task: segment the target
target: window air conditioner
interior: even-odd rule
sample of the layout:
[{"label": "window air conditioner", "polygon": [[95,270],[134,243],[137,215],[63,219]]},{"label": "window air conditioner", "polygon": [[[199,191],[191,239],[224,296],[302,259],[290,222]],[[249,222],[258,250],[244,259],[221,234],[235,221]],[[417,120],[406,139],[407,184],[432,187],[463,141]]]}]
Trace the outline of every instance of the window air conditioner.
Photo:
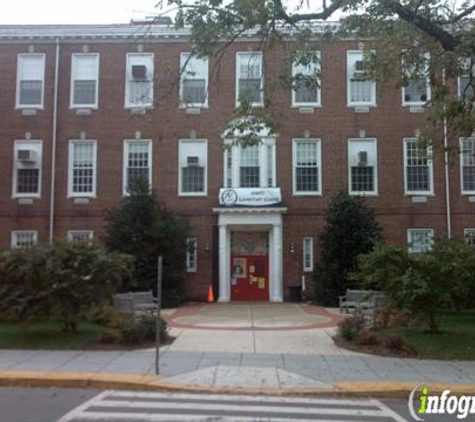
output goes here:
[{"label": "window air conditioner", "polygon": [[187,166],[190,167],[199,167],[200,163],[199,161],[199,157],[197,156],[188,156],[187,159]]},{"label": "window air conditioner", "polygon": [[36,152],[32,150],[18,150],[18,160],[21,162],[31,163],[36,161]]},{"label": "window air conditioner", "polygon": [[359,151],[357,155],[358,159],[358,166],[366,166],[368,163],[368,152],[366,151]]},{"label": "window air conditioner", "polygon": [[147,67],[144,65],[132,65],[132,76],[133,80],[141,81],[146,80],[147,80]]},{"label": "window air conditioner", "polygon": [[366,74],[365,64],[363,60],[357,60],[354,65],[354,78],[360,78],[365,76]]}]

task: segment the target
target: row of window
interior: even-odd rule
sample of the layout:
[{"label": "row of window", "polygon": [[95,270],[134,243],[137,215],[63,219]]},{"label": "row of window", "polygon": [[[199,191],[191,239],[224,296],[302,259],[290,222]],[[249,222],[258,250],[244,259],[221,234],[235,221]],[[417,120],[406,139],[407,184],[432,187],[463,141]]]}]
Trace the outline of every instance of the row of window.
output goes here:
[{"label": "row of window", "polygon": [[[70,108],[98,108],[99,67],[100,55],[96,53],[72,53],[71,73]],[[127,53],[126,60],[125,107],[152,107],[154,99],[154,53]],[[45,54],[30,53],[18,55],[18,70],[16,104],[17,108],[44,108]],[[181,53],[181,68],[180,99],[182,106],[193,107],[207,107],[209,71],[208,58],[197,58],[188,53]],[[236,58],[236,79],[235,84],[236,104],[245,96],[255,108],[264,105],[263,68],[263,56],[261,52],[238,52]],[[369,79],[362,51],[347,51],[347,106],[376,106],[376,82]],[[295,63],[292,67],[292,75],[294,79],[292,94],[292,105],[296,107],[321,107],[320,72],[321,62],[318,58],[317,62],[304,65]],[[420,69],[402,89],[402,106],[421,106],[431,99],[431,92],[427,69]],[[459,77],[459,96],[465,96],[473,91],[468,68],[466,74]],[[320,58],[320,52],[316,52],[316,56]]]},{"label": "row of window", "polygon": [[[236,146],[226,149],[224,153],[224,187],[231,188],[276,187],[275,138],[265,138],[260,145],[241,148]],[[355,194],[374,195],[378,194],[378,167],[377,140],[373,138],[355,138],[348,141],[348,170],[349,192]],[[207,140],[199,139],[179,140],[179,196],[207,196],[208,176],[208,149]],[[322,164],[321,139],[293,139],[293,194],[298,195],[306,195],[313,196],[322,194]],[[97,161],[97,140],[71,140],[69,144],[68,189],[68,197],[96,197]],[[42,141],[36,140],[15,141],[14,160],[13,197],[41,197],[42,162]],[[434,191],[433,163],[431,149],[421,145],[417,138],[405,138],[403,143],[404,153],[404,179],[405,195],[432,195]],[[123,193],[126,194],[131,184],[140,178],[145,179],[152,184],[152,140],[124,140],[123,165]],[[460,169],[462,194],[475,194],[475,138],[461,138],[460,143]]]}]

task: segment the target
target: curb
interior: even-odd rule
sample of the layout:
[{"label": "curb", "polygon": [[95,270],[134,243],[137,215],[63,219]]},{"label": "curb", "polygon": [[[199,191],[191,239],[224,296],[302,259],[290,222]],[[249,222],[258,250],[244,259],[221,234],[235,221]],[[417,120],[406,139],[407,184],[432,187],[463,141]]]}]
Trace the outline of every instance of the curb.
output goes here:
[{"label": "curb", "polygon": [[[148,375],[135,375],[102,373],[68,372],[24,371],[0,371],[0,387],[23,387],[98,389],[163,391],[196,393],[227,394],[269,395],[280,396],[335,396],[359,398],[366,398],[407,399],[414,388],[420,384],[419,382],[341,382],[333,384],[331,388],[289,388],[283,389],[261,388],[219,387],[181,384],[169,383],[160,376]],[[475,385],[431,383],[423,384],[430,388],[431,393],[437,394],[449,389],[453,394],[475,396]]]}]

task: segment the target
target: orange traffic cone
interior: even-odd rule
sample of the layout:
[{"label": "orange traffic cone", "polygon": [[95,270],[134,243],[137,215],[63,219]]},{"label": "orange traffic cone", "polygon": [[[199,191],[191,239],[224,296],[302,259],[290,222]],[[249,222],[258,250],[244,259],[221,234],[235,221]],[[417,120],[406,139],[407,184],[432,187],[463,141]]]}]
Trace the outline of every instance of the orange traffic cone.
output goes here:
[{"label": "orange traffic cone", "polygon": [[214,302],[214,295],[213,290],[211,284],[209,287],[208,293],[208,297],[207,302],[210,303]]}]

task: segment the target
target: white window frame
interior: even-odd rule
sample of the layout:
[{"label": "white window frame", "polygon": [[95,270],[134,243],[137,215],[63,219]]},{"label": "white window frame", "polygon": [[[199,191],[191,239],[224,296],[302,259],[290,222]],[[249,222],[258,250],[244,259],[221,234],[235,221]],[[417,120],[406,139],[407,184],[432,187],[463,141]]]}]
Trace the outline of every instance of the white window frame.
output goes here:
[{"label": "white window frame", "polygon": [[[431,99],[431,89],[429,73],[429,66],[428,62],[430,61],[430,53],[425,53],[424,55],[426,62],[424,69],[424,72],[426,76],[426,97],[427,95],[426,101],[405,101],[405,86],[403,86],[401,90],[402,94],[402,107],[412,107],[410,106],[420,107],[426,105]],[[412,75],[413,71],[404,68],[404,60],[403,63],[403,72],[405,72]]]},{"label": "white window frame", "polygon": [[[378,166],[378,144],[376,138],[349,138],[347,147],[348,155],[348,191],[350,195],[359,196],[377,196],[379,191],[379,185],[378,181],[379,177]],[[352,143],[359,143],[372,143],[374,146],[374,165],[372,166],[374,169],[373,177],[374,179],[374,191],[352,191],[352,176],[351,167],[352,169],[351,160],[352,162],[351,147]],[[371,150],[364,150],[368,152],[368,156],[370,156]]]},{"label": "white window frame", "polygon": [[67,232],[67,238],[68,242],[76,242],[73,237],[76,235],[82,235],[87,236],[87,244],[91,244],[93,242],[94,236],[94,232],[91,230],[71,230]]},{"label": "white window frame", "polygon": [[410,196],[434,196],[434,179],[433,158],[432,149],[429,147],[427,147],[427,152],[429,172],[430,182],[430,189],[427,191],[412,191],[407,189],[408,185],[407,168],[407,143],[416,141],[419,142],[418,138],[403,138],[403,155],[404,163],[403,161],[404,175],[404,191],[405,195]]},{"label": "white window frame", "polygon": [[197,78],[193,75],[187,74],[186,66],[188,58],[191,54],[191,52],[182,52],[180,56],[180,69],[181,73],[180,84],[180,108],[208,108],[208,102],[209,72],[209,62],[208,57],[196,58],[198,57],[191,57],[188,64],[193,60],[202,60],[205,64],[206,69],[206,73],[203,77],[198,79],[205,79],[205,99],[204,103],[188,103],[183,101],[183,82],[187,79],[193,80]]},{"label": "white window frame", "polygon": [[[43,142],[40,140],[14,140],[14,147],[13,164],[12,197],[15,198],[40,198],[42,191],[43,163]],[[25,148],[34,150],[38,155],[38,166],[33,168],[39,168],[38,183],[38,193],[17,193],[18,183],[18,176],[17,172],[20,168],[19,163],[17,158],[18,150],[22,149],[24,148],[19,148],[23,145],[29,146],[32,148]]]},{"label": "white window frame", "polygon": [[260,51],[242,51],[236,53],[236,63],[235,86],[235,104],[237,108],[240,104],[239,97],[239,90],[240,68],[240,63],[241,57],[249,55],[256,55],[260,56],[260,101],[251,103],[251,107],[263,107],[264,103],[264,80],[263,57],[263,53]]},{"label": "white window frame", "polygon": [[[470,71],[475,81],[475,63],[473,63],[473,66],[471,70],[470,69],[470,58],[462,58],[461,61],[462,73],[458,76],[457,80],[458,92],[458,100],[462,99],[461,78],[463,77],[470,76]],[[475,87],[471,87],[474,91],[475,93]],[[464,73],[466,69],[468,73]]]},{"label": "white window frame", "polygon": [[421,253],[421,252],[413,250],[412,247],[411,243],[412,237],[412,233],[422,232],[426,232],[430,233],[430,244],[428,250],[429,251],[431,250],[433,245],[434,239],[434,229],[430,228],[409,228],[411,229],[407,229],[407,244],[409,253],[416,253],[414,254]]},{"label": "white window frame", "polygon": [[[179,139],[178,164],[179,173],[178,182],[178,195],[185,197],[195,197],[197,196],[202,197],[208,195],[208,143],[207,139]],[[182,159],[187,157],[182,157],[182,145],[187,144],[194,144],[204,145],[204,163],[204,190],[200,192],[186,192],[182,190],[182,168],[185,166],[182,166]]]},{"label": "white window frame", "polygon": [[[96,109],[98,108],[99,86],[100,64],[100,57],[99,53],[72,53],[71,58],[71,73],[70,96],[70,109],[76,109],[81,108]],[[74,84],[76,80],[76,62],[79,57],[96,57],[96,67],[95,71],[96,75],[95,80],[95,102],[90,104],[74,104]]]},{"label": "white window frame", "polygon": [[124,139],[123,154],[123,172],[122,170],[123,176],[123,195],[128,196],[129,194],[127,190],[127,186],[128,182],[127,177],[128,159],[128,155],[129,151],[128,146],[133,143],[147,143],[148,145],[149,166],[148,171],[149,183],[149,187],[152,188],[153,184],[153,178],[152,180],[153,170],[153,157],[152,140],[150,139]]},{"label": "white window frame", "polygon": [[[260,170],[259,174],[260,184],[261,185],[255,188],[271,188],[276,187],[276,145],[275,138],[271,137],[261,138],[261,143],[258,145],[259,149],[259,164]],[[223,174],[223,187],[240,188],[240,174],[241,152],[241,146],[231,146],[225,148],[223,156],[224,169]],[[232,162],[231,175],[231,186],[228,186],[228,170],[227,161],[228,153],[231,154]],[[268,155],[270,151],[271,154],[272,174],[272,186],[268,186],[269,171],[268,167],[269,163]],[[225,142],[230,145],[230,141]]]},{"label": "white window frame", "polygon": [[15,248],[20,248],[22,247],[17,245],[18,239],[18,235],[21,234],[32,234],[33,236],[33,245],[36,245],[38,242],[38,232],[35,230],[14,230],[16,231],[12,231],[11,242],[11,247],[17,249]]},{"label": "white window frame", "polygon": [[[44,105],[45,77],[45,69],[46,55],[43,53],[22,53],[17,55],[17,68],[16,91],[16,98],[15,102],[16,106],[16,109],[35,109],[40,110],[44,109]],[[41,83],[42,81],[41,100],[41,104],[20,104],[20,96],[21,82],[22,58],[25,57],[33,57],[31,56],[42,57],[42,76]]]},{"label": "white window frame", "polygon": [[[314,71],[319,74],[318,81],[319,86],[315,87],[317,93],[316,102],[300,102],[296,101],[296,93],[295,89],[292,89],[291,98],[292,96],[292,107],[321,107],[321,51],[315,51],[316,55],[318,58],[318,62],[309,64],[308,69],[312,72]],[[301,73],[301,71],[299,71],[299,67],[304,67],[301,65],[297,65],[294,63],[292,63],[292,77],[295,77],[298,73],[308,77],[308,74]]]},{"label": "white window frame", "polygon": [[[154,53],[142,53],[126,53],[126,60],[125,83],[125,109],[144,108],[152,108],[154,104],[154,90],[155,68],[155,62]],[[132,67],[132,57],[148,57],[150,61],[151,65],[150,74],[151,72],[150,85],[151,83],[150,94],[150,98],[148,102],[133,103],[129,101],[130,87],[129,83],[131,78]]]},{"label": "white window frame", "polygon": [[[321,196],[323,183],[322,182],[322,163],[321,142],[321,138],[294,138],[293,141],[293,196]],[[312,143],[316,144],[317,152],[318,183],[318,189],[315,191],[297,191],[297,145],[300,143]]]},{"label": "white window frame", "polygon": [[475,194],[475,190],[466,190],[464,187],[463,173],[463,169],[464,151],[465,151],[464,146],[464,142],[470,141],[475,143],[475,137],[466,137],[464,138],[460,138],[459,142],[460,142],[460,177],[461,191],[462,195],[473,195]]},{"label": "white window frame", "polygon": [[346,79],[347,89],[347,107],[377,107],[376,92],[376,80],[371,79],[364,82],[371,82],[371,101],[351,101],[351,90],[352,76],[354,75],[352,67],[349,63],[354,61],[349,58],[356,55],[357,57],[356,61],[364,61],[365,59],[364,51],[360,50],[348,50],[346,53],[346,65],[347,75]]},{"label": "white window frame", "polygon": [[[187,248],[186,253],[186,271],[189,273],[196,273],[198,268],[198,239],[196,238],[187,238],[186,241]],[[190,264],[192,252],[191,254],[188,249],[190,243],[194,244],[194,249],[193,253],[194,257],[194,265]]]},{"label": "white window frame", "polygon": [[[466,243],[473,248],[475,248],[475,228],[465,228],[464,231],[464,239],[465,243]],[[474,240],[474,244],[472,245],[469,241],[472,237]]]},{"label": "white window frame", "polygon": [[[97,140],[70,140],[69,145],[68,177],[68,198],[75,198],[80,197],[95,198],[97,195]],[[73,175],[74,149],[75,144],[93,144],[93,188],[92,192],[85,192],[87,193],[73,191]]]},{"label": "white window frame", "polygon": [[[303,240],[303,271],[306,272],[313,272],[314,268],[314,254],[313,237],[304,237]],[[310,263],[311,264],[307,265],[307,257],[311,258],[310,259]]]}]

